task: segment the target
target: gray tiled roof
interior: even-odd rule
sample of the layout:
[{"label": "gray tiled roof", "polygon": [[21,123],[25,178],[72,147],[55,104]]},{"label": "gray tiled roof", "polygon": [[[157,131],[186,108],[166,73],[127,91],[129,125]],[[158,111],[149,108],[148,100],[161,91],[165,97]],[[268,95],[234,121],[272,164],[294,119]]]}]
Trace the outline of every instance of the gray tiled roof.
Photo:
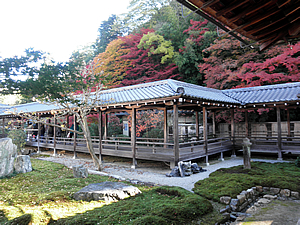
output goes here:
[{"label": "gray tiled roof", "polygon": [[280,102],[285,101],[285,102],[292,101],[296,101],[300,99],[296,95],[300,94],[300,82],[295,82],[297,83],[292,83],[280,84],[261,86],[245,88],[234,89],[224,90],[222,92],[227,95],[227,96],[237,100],[242,104],[266,103],[276,102]]},{"label": "gray tiled roof", "polygon": [[240,104],[237,100],[233,99],[222,93],[222,91],[214,89],[191,84],[179,81],[169,79],[143,84],[141,84],[107,90],[102,92],[102,97],[101,97],[103,104],[116,104],[130,102],[139,101],[162,98],[181,95],[182,94],[177,92],[178,88],[183,87],[184,91],[183,96],[186,97],[196,98],[200,100],[213,101],[223,102],[228,103],[233,103]]},{"label": "gray tiled roof", "polygon": [[13,106],[11,106],[6,108],[1,112],[0,110],[0,115],[8,115],[12,114],[8,112],[7,111],[22,112],[41,112],[50,111],[55,109],[59,109],[59,106],[57,106],[53,104],[44,104],[36,102],[31,102],[33,103],[29,103]]},{"label": "gray tiled roof", "polygon": [[[182,97],[191,98],[201,101],[209,101],[243,105],[248,104],[295,101],[300,100],[297,96],[300,92],[300,82],[292,83],[271,85],[255,87],[244,88],[224,90],[219,90],[200,86],[179,81],[168,79],[154,82],[106,90],[102,91],[101,99],[103,103],[98,106],[105,105],[125,104],[131,102],[141,102],[149,100],[156,100],[168,97],[174,97],[182,95]],[[35,102],[11,107],[20,112],[44,112],[59,109],[59,107],[55,105],[43,104]],[[0,106],[0,115],[7,115],[3,110],[2,106],[2,112]]]}]

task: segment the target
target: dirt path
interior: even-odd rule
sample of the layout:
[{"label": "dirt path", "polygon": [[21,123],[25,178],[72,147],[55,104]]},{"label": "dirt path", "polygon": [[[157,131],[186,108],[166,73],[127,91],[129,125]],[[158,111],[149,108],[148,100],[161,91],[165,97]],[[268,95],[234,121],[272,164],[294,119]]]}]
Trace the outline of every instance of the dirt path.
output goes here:
[{"label": "dirt path", "polygon": [[[272,225],[300,225],[300,200],[288,201],[275,200],[269,204],[262,207],[257,208],[257,212],[256,210],[252,215],[253,216],[248,217],[243,221],[245,222],[239,222],[235,224],[238,225]],[[299,220],[299,224],[297,223]]]}]

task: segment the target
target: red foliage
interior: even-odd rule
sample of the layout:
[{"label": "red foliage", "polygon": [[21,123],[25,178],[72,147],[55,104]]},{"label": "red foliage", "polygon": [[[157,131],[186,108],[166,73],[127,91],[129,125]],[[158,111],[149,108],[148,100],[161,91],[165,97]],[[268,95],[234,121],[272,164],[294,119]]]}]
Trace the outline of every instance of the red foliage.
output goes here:
[{"label": "red foliage", "polygon": [[130,65],[126,69],[126,75],[122,81],[120,86],[126,86],[135,84],[151,82],[165,79],[174,78],[178,75],[177,72],[177,67],[174,63],[167,65],[163,64],[159,61],[161,60],[161,55],[150,55],[150,50],[142,48],[140,49],[136,46],[138,46],[143,35],[149,32],[155,32],[151,29],[141,29],[140,33],[132,34],[121,38],[124,43],[129,49],[129,53],[121,57],[125,60],[130,60]]}]

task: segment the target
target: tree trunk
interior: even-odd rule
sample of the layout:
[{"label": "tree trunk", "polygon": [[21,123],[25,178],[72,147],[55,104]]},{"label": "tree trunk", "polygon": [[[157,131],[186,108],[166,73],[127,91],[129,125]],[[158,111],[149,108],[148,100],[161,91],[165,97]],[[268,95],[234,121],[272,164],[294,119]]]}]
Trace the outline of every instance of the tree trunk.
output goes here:
[{"label": "tree trunk", "polygon": [[99,160],[96,155],[95,151],[93,147],[91,136],[87,121],[87,117],[86,116],[82,116],[80,121],[79,121],[82,127],[83,132],[87,143],[87,147],[92,157],[94,164],[100,172],[102,169],[102,163],[100,164]]}]

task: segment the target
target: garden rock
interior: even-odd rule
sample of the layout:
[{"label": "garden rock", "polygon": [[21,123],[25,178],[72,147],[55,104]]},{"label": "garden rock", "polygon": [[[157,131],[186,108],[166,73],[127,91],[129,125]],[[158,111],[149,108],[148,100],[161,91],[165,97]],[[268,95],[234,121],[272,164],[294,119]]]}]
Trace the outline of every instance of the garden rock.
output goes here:
[{"label": "garden rock", "polygon": [[166,174],[167,177],[179,177],[180,175],[178,166],[175,166],[169,174]]},{"label": "garden rock", "polygon": [[30,156],[26,155],[18,155],[15,160],[14,163],[14,168],[16,173],[25,173],[30,172],[32,171],[32,167],[30,159]]},{"label": "garden rock", "polygon": [[7,176],[13,173],[14,171],[14,161],[17,156],[17,146],[13,144],[11,139],[9,138],[3,138],[1,139],[0,140],[0,178],[3,177]]},{"label": "garden rock", "polygon": [[89,201],[96,200],[94,201],[102,200],[108,202],[116,201],[122,199],[132,196],[134,196],[141,193],[141,191],[136,187],[127,185],[123,183],[119,182],[110,182],[106,182],[90,184],[74,194],[73,196],[75,200],[80,200]]},{"label": "garden rock", "polygon": [[82,166],[74,166],[72,167],[73,171],[73,176],[76,178],[87,178],[88,176],[88,172],[87,168],[86,168],[81,165]]},{"label": "garden rock", "polygon": [[192,175],[193,174],[191,168],[191,161],[187,162],[183,162],[181,160],[178,164],[179,170],[181,177],[188,176]]}]

